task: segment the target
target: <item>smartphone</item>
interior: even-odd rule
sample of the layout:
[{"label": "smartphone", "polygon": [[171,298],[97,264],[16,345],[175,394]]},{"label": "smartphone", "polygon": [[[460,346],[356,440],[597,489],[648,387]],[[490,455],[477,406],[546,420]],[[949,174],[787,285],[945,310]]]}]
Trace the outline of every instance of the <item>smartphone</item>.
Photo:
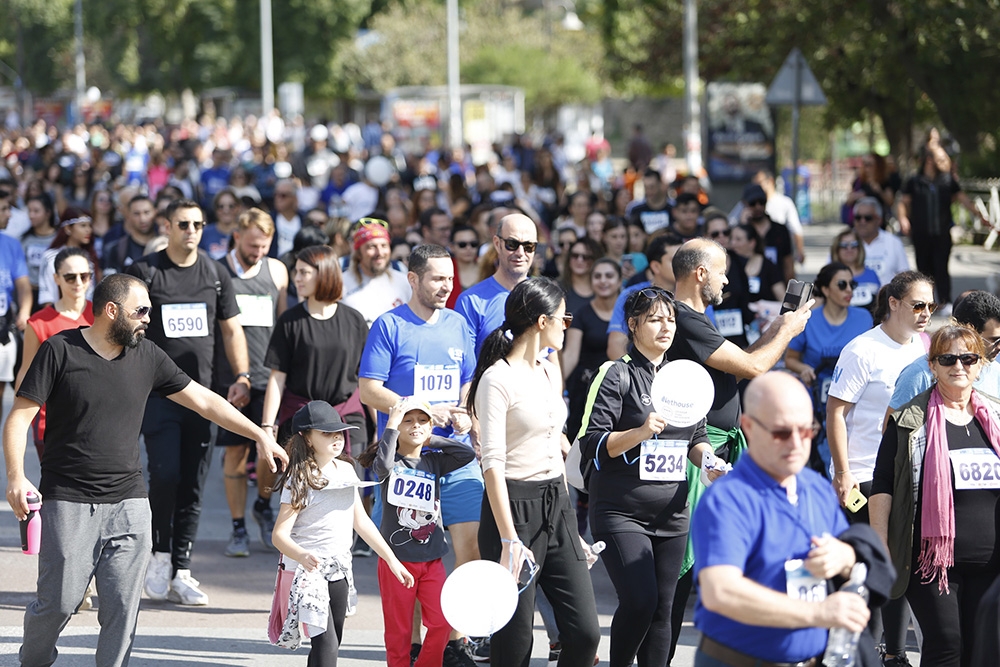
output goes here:
[{"label": "smartphone", "polygon": [[534,562],[526,558],[523,562],[517,581],[518,592],[527,587],[539,569],[539,566]]},{"label": "smartphone", "polygon": [[791,311],[796,311],[801,305],[807,302],[811,298],[814,287],[812,283],[804,282],[793,279],[789,281],[780,311],[780,315]]},{"label": "smartphone", "polygon": [[848,496],[846,505],[847,509],[853,513],[856,513],[868,503],[867,499],[860,491],[857,487],[853,487]]}]

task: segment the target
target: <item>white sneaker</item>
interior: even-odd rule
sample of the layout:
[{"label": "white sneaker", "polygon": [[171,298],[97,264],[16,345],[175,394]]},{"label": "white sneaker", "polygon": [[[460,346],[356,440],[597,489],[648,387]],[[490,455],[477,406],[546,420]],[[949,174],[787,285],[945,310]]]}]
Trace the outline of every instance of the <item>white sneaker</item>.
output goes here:
[{"label": "white sneaker", "polygon": [[190,606],[204,606],[208,604],[208,595],[202,592],[199,587],[200,583],[190,575],[190,570],[179,569],[170,584],[167,599],[173,602]]},{"label": "white sneaker", "polygon": [[149,561],[145,577],[144,589],[148,598],[155,600],[166,600],[169,590],[172,569],[171,554],[164,552],[153,552]]}]

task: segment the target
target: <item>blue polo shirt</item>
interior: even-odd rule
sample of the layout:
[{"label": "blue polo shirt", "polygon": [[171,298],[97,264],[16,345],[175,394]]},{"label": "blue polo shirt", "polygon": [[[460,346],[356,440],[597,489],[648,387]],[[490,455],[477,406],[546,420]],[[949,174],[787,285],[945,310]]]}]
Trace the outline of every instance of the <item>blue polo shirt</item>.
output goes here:
[{"label": "blue polo shirt", "polygon": [[[849,527],[829,482],[812,470],[804,469],[797,476],[798,505],[791,505],[784,489],[755,463],[750,455],[741,457],[730,473],[708,488],[699,503],[691,520],[691,534],[695,555],[694,574],[696,582],[702,568],[726,565],[738,567],[749,579],[781,593],[786,593],[785,562],[790,559],[804,559],[811,548],[810,538],[828,533],[836,537]],[[797,662],[822,654],[826,646],[828,631],[823,628],[786,629],[745,625],[705,609],[699,594],[695,614],[695,626],[705,635],[738,651],[762,660],[774,662]]]},{"label": "blue polo shirt", "polygon": [[[0,320],[3,320],[8,313],[12,313],[16,303],[16,297],[15,280],[28,275],[25,253],[21,244],[18,240],[0,233]],[[14,320],[12,315],[9,320]]]},{"label": "blue polo shirt", "polygon": [[503,323],[505,316],[504,312],[506,300],[510,292],[492,276],[461,292],[455,305],[455,311],[464,317],[468,324],[476,357],[478,357],[483,343],[488,336]]}]

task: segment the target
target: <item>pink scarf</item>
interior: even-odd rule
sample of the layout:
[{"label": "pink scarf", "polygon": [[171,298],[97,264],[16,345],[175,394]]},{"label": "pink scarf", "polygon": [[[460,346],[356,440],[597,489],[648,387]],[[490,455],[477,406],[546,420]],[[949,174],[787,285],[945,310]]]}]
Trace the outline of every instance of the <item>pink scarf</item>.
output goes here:
[{"label": "pink scarf", "polygon": [[[947,570],[954,565],[955,515],[950,461],[945,422],[945,411],[939,391],[936,385],[930,395],[925,423],[927,432],[922,485],[921,541],[917,573],[921,576],[921,583],[928,584],[938,577],[939,593],[949,593]],[[985,403],[974,390],[970,397],[974,417],[983,428],[993,450],[1000,456],[1000,427]]]}]

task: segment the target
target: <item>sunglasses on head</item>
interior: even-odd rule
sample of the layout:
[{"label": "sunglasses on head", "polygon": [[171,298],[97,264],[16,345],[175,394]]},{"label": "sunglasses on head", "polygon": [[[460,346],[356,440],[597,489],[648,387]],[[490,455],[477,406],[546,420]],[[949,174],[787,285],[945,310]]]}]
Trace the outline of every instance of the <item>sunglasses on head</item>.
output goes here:
[{"label": "sunglasses on head", "polygon": [[815,437],[815,430],[812,425],[793,428],[784,428],[772,429],[760,420],[752,415],[748,415],[749,418],[760,426],[776,440],[781,441],[788,441],[796,431],[801,440],[807,440]]},{"label": "sunglasses on head", "polygon": [[909,304],[901,300],[906,306],[911,308],[914,314],[921,314],[925,309],[928,310],[929,314],[933,314],[939,305],[933,302],[918,302],[911,304]]},{"label": "sunglasses on head", "polygon": [[873,215],[865,215],[855,214],[853,218],[855,222],[861,222],[859,221],[870,222],[876,220],[876,217]]},{"label": "sunglasses on head", "polygon": [[840,280],[836,282],[836,287],[840,290],[845,290],[849,287],[853,290],[857,288],[858,284],[857,280],[852,280],[848,281],[844,280]]},{"label": "sunglasses on head", "polygon": [[674,294],[667,290],[657,287],[647,287],[638,291],[643,296],[651,300],[664,297],[672,301],[674,298]]},{"label": "sunglasses on head", "polygon": [[380,226],[388,230],[389,228],[388,222],[380,219],[369,217],[365,217],[358,220],[354,228],[356,230],[362,227],[372,226],[375,225]]},{"label": "sunglasses on head", "polygon": [[970,367],[978,363],[981,358],[979,354],[971,353],[959,354],[961,355],[951,354],[941,354],[936,357],[935,361],[942,366],[951,367],[960,361],[963,366]]},{"label": "sunglasses on head", "polygon": [[860,244],[856,241],[843,241],[838,244],[839,249],[857,249]]},{"label": "sunglasses on head", "polygon": [[731,230],[728,228],[720,230],[714,230],[709,234],[710,238],[717,238],[721,236],[729,237],[731,234]]},{"label": "sunglasses on head", "polygon": [[196,231],[202,230],[205,225],[204,221],[195,220],[191,221],[187,220],[180,220],[175,223],[178,228],[183,231],[187,231],[192,225],[194,229]]},{"label": "sunglasses on head", "polygon": [[457,248],[464,249],[472,247],[476,247],[478,244],[473,241],[457,241],[453,243]]},{"label": "sunglasses on head", "polygon": [[91,274],[88,272],[83,272],[81,273],[69,273],[61,274],[61,278],[68,283],[73,283],[78,281],[85,284],[91,280]]},{"label": "sunglasses on head", "polygon": [[516,252],[519,247],[523,247],[526,253],[530,254],[535,252],[537,242],[533,241],[519,241],[515,239],[507,239],[497,236],[503,243],[506,250],[510,252]]}]

